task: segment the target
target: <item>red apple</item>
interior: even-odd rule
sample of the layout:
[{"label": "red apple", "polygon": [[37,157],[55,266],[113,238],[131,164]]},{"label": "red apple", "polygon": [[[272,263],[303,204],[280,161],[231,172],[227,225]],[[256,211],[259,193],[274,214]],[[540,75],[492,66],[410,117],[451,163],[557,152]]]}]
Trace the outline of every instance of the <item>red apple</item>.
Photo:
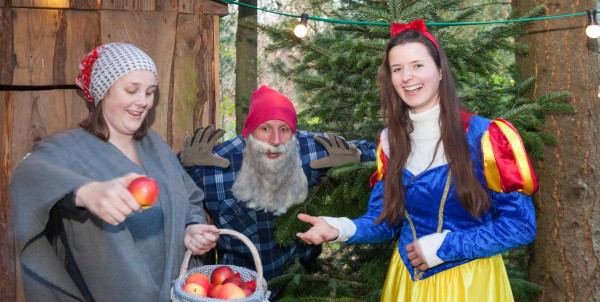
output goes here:
[{"label": "red apple", "polygon": [[240,287],[243,291],[246,296],[247,297],[251,296],[254,293],[255,289],[256,288],[252,288],[245,283],[243,283]]},{"label": "red apple", "polygon": [[211,282],[216,285],[217,284],[222,284],[224,280],[234,275],[234,273],[232,269],[228,266],[220,266],[213,270],[213,271],[211,275]]},{"label": "red apple", "polygon": [[243,278],[242,280],[240,273],[235,273],[234,275],[229,277],[222,282],[222,284],[232,283],[236,285],[242,287],[240,286],[244,284]]},{"label": "red apple", "polygon": [[191,283],[195,283],[201,285],[206,291],[207,293],[210,288],[210,282],[209,278],[205,275],[201,273],[194,273],[190,275],[189,275],[186,280],[185,282],[186,284]]},{"label": "red apple", "polygon": [[256,280],[248,280],[250,281],[246,281],[245,280],[244,285],[249,288],[253,291],[256,290]]},{"label": "red apple", "polygon": [[207,292],[205,288],[201,285],[197,283],[193,282],[189,282],[191,283],[185,283],[183,287],[183,290],[194,295],[202,297],[206,297],[207,296]]},{"label": "red apple", "polygon": [[222,287],[222,285],[220,284],[216,284],[218,285],[211,284],[211,287],[208,292],[208,297],[212,298],[216,298]]},{"label": "red apple", "polygon": [[229,299],[245,298],[246,296],[243,290],[238,286],[232,283],[226,283],[228,284],[223,284],[218,293],[216,297],[218,299],[231,300]]},{"label": "red apple", "polygon": [[146,176],[142,176],[135,179],[129,184],[128,189],[137,201],[142,207],[144,209],[151,207],[158,199],[159,193],[159,187],[158,183],[152,178]]}]

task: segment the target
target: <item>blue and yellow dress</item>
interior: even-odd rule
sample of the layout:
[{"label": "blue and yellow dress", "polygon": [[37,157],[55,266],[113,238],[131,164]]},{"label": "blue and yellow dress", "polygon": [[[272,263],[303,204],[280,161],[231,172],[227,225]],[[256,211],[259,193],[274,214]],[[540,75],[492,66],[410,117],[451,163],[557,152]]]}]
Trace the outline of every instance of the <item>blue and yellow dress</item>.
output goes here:
[{"label": "blue and yellow dress", "polygon": [[[535,238],[535,214],[531,195],[538,189],[537,180],[518,133],[510,123],[501,119],[491,121],[471,114],[465,114],[462,118],[476,174],[482,185],[489,189],[493,207],[486,213],[476,219],[461,206],[447,164],[429,169],[415,176],[407,170],[403,170],[406,212],[401,225],[374,224],[383,207],[383,181],[387,157],[380,146],[378,150],[378,170],[375,175],[367,213],[353,221],[356,226],[356,232],[346,243],[378,243],[392,240],[398,236],[398,247],[392,256],[383,290],[381,301],[512,301],[513,297],[501,253],[529,243]],[[436,254],[444,263],[420,272],[413,267],[407,257],[406,246],[420,237],[442,231],[449,231]]]}]

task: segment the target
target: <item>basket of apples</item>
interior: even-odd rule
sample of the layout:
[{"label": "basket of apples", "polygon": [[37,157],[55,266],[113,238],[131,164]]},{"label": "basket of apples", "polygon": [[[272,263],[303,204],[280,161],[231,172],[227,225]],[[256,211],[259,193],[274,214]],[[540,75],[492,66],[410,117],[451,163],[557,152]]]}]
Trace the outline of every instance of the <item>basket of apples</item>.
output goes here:
[{"label": "basket of apples", "polygon": [[260,259],[259,254],[254,245],[248,238],[239,232],[227,229],[220,229],[220,235],[231,235],[236,237],[246,244],[250,248],[256,267],[256,271],[233,265],[205,265],[188,269],[189,261],[192,255],[190,249],[186,253],[181,268],[179,277],[173,281],[171,296],[172,301],[177,302],[215,302],[225,300],[229,300],[238,302],[267,302],[270,293],[267,289],[267,283],[263,276],[263,271]]}]

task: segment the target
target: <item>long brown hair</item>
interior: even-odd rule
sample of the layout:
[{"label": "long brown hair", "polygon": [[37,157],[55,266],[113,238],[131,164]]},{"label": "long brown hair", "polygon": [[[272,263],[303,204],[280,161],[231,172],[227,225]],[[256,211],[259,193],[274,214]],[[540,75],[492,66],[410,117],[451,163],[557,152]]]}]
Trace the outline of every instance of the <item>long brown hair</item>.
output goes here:
[{"label": "long brown hair", "polygon": [[[79,126],[104,141],[108,141],[110,135],[110,131],[103,113],[102,106],[103,99],[101,100],[95,105],[92,103],[88,103],[89,108],[91,112],[89,116],[81,122],[80,122]],[[149,116],[147,116],[143,121],[139,129],[134,133],[133,138],[136,140],[140,140],[145,137],[148,131],[150,123],[148,120]],[[106,91],[105,96],[109,95],[109,94],[112,87]]]},{"label": "long brown hair", "polygon": [[432,41],[416,30],[408,30],[398,34],[391,38],[387,45],[383,61],[379,69],[378,81],[380,90],[381,108],[381,113],[388,130],[388,136],[390,151],[385,175],[383,211],[376,221],[379,223],[384,220],[389,224],[401,224],[405,209],[404,196],[403,174],[411,149],[411,144],[409,135],[413,130],[412,122],[409,117],[409,108],[403,101],[392,84],[389,60],[389,52],[393,47],[410,43],[420,43],[424,45],[442,73],[442,77],[439,88],[440,102],[440,112],[439,123],[441,130],[441,140],[444,146],[445,156],[448,162],[455,182],[455,186],[462,206],[475,217],[484,213],[489,209],[491,204],[489,195],[476,178],[470,156],[464,156],[470,152],[460,117],[460,112],[462,105],[457,95],[454,82],[447,58],[441,44],[438,50]]}]

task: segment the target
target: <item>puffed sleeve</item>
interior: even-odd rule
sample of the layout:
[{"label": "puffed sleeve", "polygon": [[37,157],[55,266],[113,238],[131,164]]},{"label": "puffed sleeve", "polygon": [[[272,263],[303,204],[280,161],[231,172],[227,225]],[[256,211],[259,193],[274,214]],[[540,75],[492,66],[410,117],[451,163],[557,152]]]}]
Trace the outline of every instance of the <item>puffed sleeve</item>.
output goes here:
[{"label": "puffed sleeve", "polygon": [[535,213],[531,195],[538,190],[538,182],[520,137],[514,127],[507,121],[500,119],[491,122],[481,138],[481,142],[485,179],[489,189],[493,207],[485,214],[480,226],[464,230],[450,230],[436,255],[444,261],[455,261],[487,257],[507,251],[529,243],[534,239],[536,234]]},{"label": "puffed sleeve", "polygon": [[370,182],[371,188],[379,181],[383,180],[385,175],[386,168],[389,151],[389,145],[387,135],[387,128],[382,131],[380,135],[376,151],[376,159],[377,169],[371,177]]},{"label": "puffed sleeve", "polygon": [[489,189],[500,193],[517,191],[529,195],[534,194],[538,189],[538,182],[520,137],[513,125],[507,121],[502,119],[498,119],[491,122],[481,141],[482,147],[484,168],[486,181]]}]

